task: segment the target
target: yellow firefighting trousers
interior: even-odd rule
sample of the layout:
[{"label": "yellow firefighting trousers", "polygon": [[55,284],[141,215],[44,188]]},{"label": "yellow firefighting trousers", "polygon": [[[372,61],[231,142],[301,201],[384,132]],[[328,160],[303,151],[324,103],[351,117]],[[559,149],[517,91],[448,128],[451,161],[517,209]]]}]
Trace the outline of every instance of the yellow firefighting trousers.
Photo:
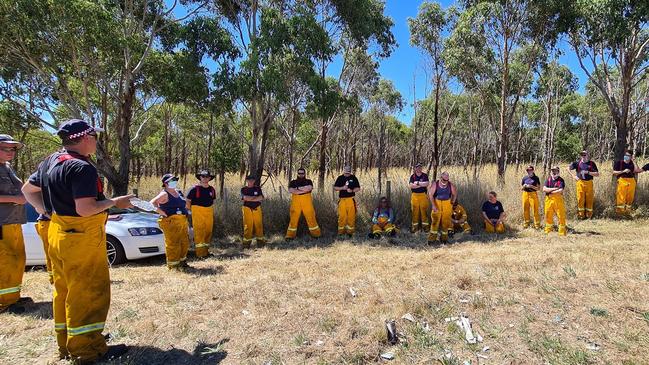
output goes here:
[{"label": "yellow firefighting trousers", "polygon": [[411,193],[411,209],[412,225],[411,229],[413,233],[419,230],[421,223],[421,228],[423,231],[427,231],[430,225],[428,216],[429,204],[427,193],[423,192],[424,193]]},{"label": "yellow firefighting trousers", "polygon": [[103,355],[107,350],[106,342],[102,334],[110,305],[110,282],[106,248],[106,237],[105,226],[108,214],[102,213],[88,217],[80,217],[52,215],[48,231],[49,249],[54,281],[53,310],[59,355],[64,356],[69,355],[73,360],[83,362],[92,361]]},{"label": "yellow firefighting trousers", "polygon": [[244,247],[249,247],[252,241],[253,237],[257,239],[257,245],[264,245],[265,241],[263,227],[263,221],[262,210],[261,206],[254,209],[248,208],[250,207],[242,206],[243,222],[243,237],[242,242]]},{"label": "yellow firefighting trousers", "polygon": [[298,226],[301,215],[304,214],[305,220],[306,220],[310,235],[313,237],[320,237],[321,231],[316,219],[315,211],[313,205],[311,192],[299,195],[293,194],[292,193],[290,209],[290,219],[285,238],[295,238],[297,233]]},{"label": "yellow firefighting trousers", "polygon": [[338,205],[338,233],[339,235],[347,233],[348,234],[352,234],[355,232],[356,214],[356,206],[355,201],[353,197],[347,197],[345,198],[340,198]]},{"label": "yellow firefighting trousers", "polygon": [[616,204],[616,212],[620,214],[625,214],[630,212],[633,204],[636,186],[636,182],[635,178],[619,178],[617,181]]},{"label": "yellow firefighting trousers", "polygon": [[531,216],[530,211],[531,209],[534,221],[534,228],[540,228],[541,222],[539,208],[539,200],[537,191],[531,192],[522,191],[522,196],[523,212],[524,220],[523,224],[524,228],[530,227],[529,226],[531,222]]},{"label": "yellow firefighting trousers", "polygon": [[594,190],[593,189],[593,180],[578,180],[576,183],[576,190],[578,210],[578,216],[581,218],[591,218],[593,213]]},{"label": "yellow firefighting trousers", "polygon": [[435,199],[435,203],[438,209],[437,213],[434,210],[431,214],[431,219],[432,223],[428,239],[428,241],[435,241],[440,236],[442,241],[446,241],[448,238],[448,232],[453,229],[452,220],[451,220],[453,208],[451,200],[443,200]]},{"label": "yellow firefighting trousers", "polygon": [[485,229],[486,233],[505,233],[505,227],[503,223],[499,223],[495,226],[490,222],[485,221]]},{"label": "yellow firefighting trousers", "polygon": [[390,223],[386,223],[388,222],[388,218],[384,217],[379,217],[378,220],[378,224],[373,224],[372,227],[372,233],[375,234],[391,233],[391,232],[395,231],[395,233],[399,231],[398,230],[397,228],[394,224]]},{"label": "yellow firefighting trousers", "polygon": [[0,311],[4,309],[8,306],[17,302],[20,297],[20,293],[26,258],[21,224],[8,224],[0,227],[2,230],[2,239],[0,239]]},{"label": "yellow firefighting trousers", "polygon": [[554,221],[553,219],[555,214],[557,215],[558,219],[558,231],[559,235],[566,235],[567,231],[566,222],[566,213],[564,200],[563,195],[559,194],[553,194],[551,195],[546,195],[545,201],[544,203],[545,207],[544,212],[546,224],[545,225],[545,232],[548,233],[552,230]]},{"label": "yellow firefighting trousers", "polygon": [[187,217],[182,214],[176,214],[158,219],[158,223],[164,234],[165,247],[167,266],[170,269],[176,268],[180,266],[186,261],[189,244],[188,227]]},{"label": "yellow firefighting trousers", "polygon": [[191,207],[195,249],[195,253],[197,257],[205,257],[208,255],[212,240],[212,235],[214,220],[214,215],[213,206],[205,207],[196,205],[192,205]]},{"label": "yellow firefighting trousers", "polygon": [[48,230],[51,221],[47,220],[36,221],[35,227],[36,231],[41,239],[46,259],[46,267],[49,278],[50,284],[53,284],[53,280],[51,260],[49,254],[49,249]]}]

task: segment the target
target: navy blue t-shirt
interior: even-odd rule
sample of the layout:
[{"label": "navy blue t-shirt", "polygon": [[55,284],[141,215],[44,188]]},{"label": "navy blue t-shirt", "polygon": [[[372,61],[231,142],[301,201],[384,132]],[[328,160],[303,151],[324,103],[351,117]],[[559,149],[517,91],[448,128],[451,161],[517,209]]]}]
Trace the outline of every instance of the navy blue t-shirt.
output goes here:
[{"label": "navy blue t-shirt", "polygon": [[[423,173],[419,176],[415,175],[417,174],[412,174],[409,180],[411,184],[416,182],[414,181],[425,182],[429,182],[429,178],[428,175],[422,172]],[[427,187],[418,187],[410,190],[414,193],[424,193],[427,191]]]},{"label": "navy blue t-shirt", "polygon": [[29,183],[35,186],[43,188],[43,177],[48,176],[48,191],[43,191],[43,199],[49,199],[50,204],[45,204],[51,206],[52,211],[61,216],[79,216],[76,211],[75,199],[93,197],[98,201],[105,200],[103,192],[103,186],[96,169],[85,157],[73,152],[58,152],[45,159],[40,165],[36,172],[31,175],[29,179]]},{"label": "navy blue t-shirt", "polygon": [[[348,184],[348,188],[350,189],[361,188],[358,180],[353,174],[347,177],[344,175],[340,175],[336,180],[334,186],[337,187],[342,187]],[[339,198],[355,197],[355,192],[349,192],[345,190],[341,190],[339,193]]]},{"label": "navy blue t-shirt", "polygon": [[195,205],[205,207],[211,207],[213,204],[216,197],[215,190],[212,186],[204,187],[200,185],[196,185],[190,189],[187,195],[187,199],[190,199],[191,205]]},{"label": "navy blue t-shirt", "polygon": [[488,201],[485,201],[482,206],[482,211],[486,214],[489,219],[499,219],[501,214],[505,211],[500,201],[496,201],[496,203],[492,203]]},{"label": "navy blue t-shirt", "polygon": [[[529,174],[522,178],[521,185],[527,185],[540,187],[540,180],[538,176],[534,174],[530,178]],[[536,190],[529,188],[524,188],[524,191],[529,192],[535,192]]]},{"label": "navy blue t-shirt", "polygon": [[598,172],[597,166],[595,162],[591,161],[585,163],[580,160],[572,163],[569,168],[571,170],[576,170],[578,179],[588,181],[593,180],[593,176],[589,174],[583,174],[584,171],[593,172]]}]

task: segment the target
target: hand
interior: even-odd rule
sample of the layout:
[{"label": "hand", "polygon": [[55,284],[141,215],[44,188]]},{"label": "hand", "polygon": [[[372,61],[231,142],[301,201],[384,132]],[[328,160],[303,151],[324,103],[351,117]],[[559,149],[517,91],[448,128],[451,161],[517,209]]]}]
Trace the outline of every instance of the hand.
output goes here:
[{"label": "hand", "polygon": [[157,212],[158,212],[160,216],[165,217],[165,218],[169,216],[161,209],[159,208],[158,207]]},{"label": "hand", "polygon": [[572,176],[575,181],[579,181],[579,180],[578,176],[574,175]]},{"label": "hand", "polygon": [[115,208],[116,207],[120,209],[124,209],[133,207],[134,206],[130,203],[130,199],[134,197],[133,193],[128,195],[111,198],[115,204]]},{"label": "hand", "polygon": [[347,191],[348,193],[352,193],[354,191],[352,189],[348,188]]},{"label": "hand", "polygon": [[432,207],[432,211],[436,213],[438,212],[438,208],[434,205]]},{"label": "hand", "polygon": [[631,172],[630,169],[626,168],[628,169],[626,169],[621,172],[626,173],[630,173]]}]

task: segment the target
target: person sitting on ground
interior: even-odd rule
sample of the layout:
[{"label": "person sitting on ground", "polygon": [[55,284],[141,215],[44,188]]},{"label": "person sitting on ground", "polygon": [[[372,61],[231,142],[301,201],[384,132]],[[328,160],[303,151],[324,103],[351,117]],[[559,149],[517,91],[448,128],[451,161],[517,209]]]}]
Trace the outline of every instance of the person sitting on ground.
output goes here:
[{"label": "person sitting on ground", "polygon": [[471,227],[468,223],[468,219],[466,211],[464,207],[457,201],[453,202],[453,210],[451,220],[453,224],[453,233],[463,232],[466,233],[472,233]]},{"label": "person sitting on ground", "polygon": [[380,238],[383,234],[387,234],[391,236],[395,236],[398,231],[397,227],[394,224],[394,212],[390,205],[389,200],[385,197],[381,197],[379,203],[379,204],[374,211],[372,221],[373,225],[372,227],[372,231],[369,235],[370,238]]},{"label": "person sitting on ground", "polygon": [[505,231],[504,221],[506,214],[502,205],[497,199],[497,193],[493,191],[488,193],[488,200],[483,203],[482,208],[482,214],[484,219],[485,225],[485,229],[487,233],[504,233]]}]

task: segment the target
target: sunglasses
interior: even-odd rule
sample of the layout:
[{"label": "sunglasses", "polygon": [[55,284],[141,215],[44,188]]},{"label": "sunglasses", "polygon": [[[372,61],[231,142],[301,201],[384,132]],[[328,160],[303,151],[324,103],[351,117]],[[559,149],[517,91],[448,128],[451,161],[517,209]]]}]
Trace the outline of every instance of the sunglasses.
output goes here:
[{"label": "sunglasses", "polygon": [[298,172],[297,175],[305,175],[305,173],[302,173]]},{"label": "sunglasses", "polygon": [[7,153],[16,152],[18,151],[18,148],[14,147],[0,147],[0,151]]}]

